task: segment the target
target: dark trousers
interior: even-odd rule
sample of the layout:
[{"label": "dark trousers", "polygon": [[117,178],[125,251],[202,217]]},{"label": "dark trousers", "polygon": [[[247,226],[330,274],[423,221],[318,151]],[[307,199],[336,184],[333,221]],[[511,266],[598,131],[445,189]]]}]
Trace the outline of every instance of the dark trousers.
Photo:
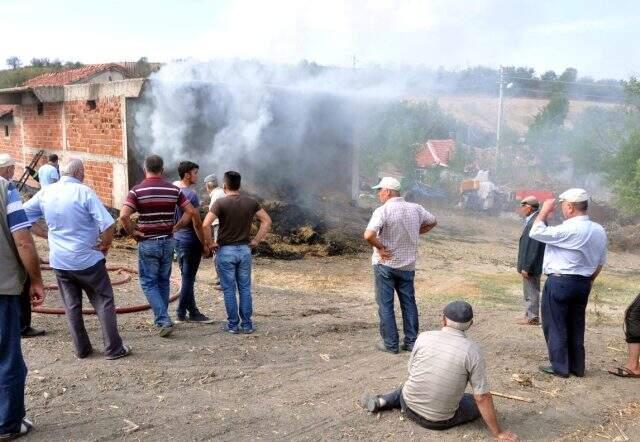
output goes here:
[{"label": "dark trousers", "polygon": [[419,415],[412,410],[406,405],[402,396],[402,387],[381,396],[386,402],[385,406],[381,407],[380,410],[397,409],[401,409],[405,414],[409,418],[423,427],[432,430],[445,430],[463,424],[470,422],[480,417],[480,412],[472,395],[465,393],[461,399],[457,410],[452,418],[445,421],[430,421]]},{"label": "dark trousers", "polygon": [[184,317],[188,311],[190,316],[194,316],[200,313],[196,304],[194,290],[195,279],[198,271],[202,256],[202,248],[200,243],[187,243],[176,241],[176,251],[177,259],[181,272],[181,286],[179,296],[179,300],[176,312],[177,317]]},{"label": "dark trousers", "polygon": [[584,345],[585,323],[585,312],[591,288],[591,278],[580,276],[556,276],[550,275],[545,284],[542,299],[542,325],[545,338],[547,343],[549,359],[555,372],[562,375],[572,373],[577,376],[584,376],[585,368],[585,352]]},{"label": "dark trousers", "polygon": [[20,296],[20,316],[21,332],[24,332],[31,328],[31,323],[32,313],[31,309],[30,288],[30,280],[28,276],[23,287],[23,290]]},{"label": "dark trousers", "polygon": [[85,292],[98,317],[101,324],[104,346],[104,356],[113,356],[119,353],[123,347],[122,339],[118,333],[113,290],[104,259],[93,266],[81,271],[54,270],[63,302],[69,329],[75,348],[76,354],[80,357],[86,356],[92,349],[91,343],[85,328],[82,313],[82,292]]},{"label": "dark trousers", "polygon": [[376,299],[378,307],[380,333],[385,345],[389,349],[399,349],[399,336],[395,317],[394,304],[394,292],[398,293],[398,298],[402,314],[404,338],[404,345],[413,346],[418,334],[419,325],[417,305],[415,299],[414,281],[415,271],[404,271],[381,265],[373,265],[374,272]]},{"label": "dark trousers", "polygon": [[625,313],[625,317],[624,326],[626,342],[629,343],[640,343],[640,293],[627,309]]},{"label": "dark trousers", "polygon": [[21,349],[20,322],[20,297],[16,295],[0,295],[0,435],[18,432],[25,414],[25,408],[24,401],[27,370]]}]

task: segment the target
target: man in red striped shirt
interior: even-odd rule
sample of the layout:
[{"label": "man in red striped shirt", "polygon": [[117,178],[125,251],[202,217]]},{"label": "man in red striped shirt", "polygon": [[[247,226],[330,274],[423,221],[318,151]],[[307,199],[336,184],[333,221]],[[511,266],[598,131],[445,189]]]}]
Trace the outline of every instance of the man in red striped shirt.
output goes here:
[{"label": "man in red striped shirt", "polygon": [[[164,179],[163,159],[157,155],[151,155],[144,160],[145,179],[131,189],[120,213],[120,220],[124,229],[139,242],[139,278],[142,289],[153,311],[155,318],[154,323],[159,329],[159,336],[164,337],[171,335],[173,324],[168,312],[168,305],[173,255],[175,244],[173,232],[191,223],[192,216],[201,216],[179,188]],[[176,206],[184,212],[184,216],[175,225],[175,217]],[[130,217],[137,212],[139,213],[137,228],[133,227]],[[199,237],[203,237],[201,231]]]}]

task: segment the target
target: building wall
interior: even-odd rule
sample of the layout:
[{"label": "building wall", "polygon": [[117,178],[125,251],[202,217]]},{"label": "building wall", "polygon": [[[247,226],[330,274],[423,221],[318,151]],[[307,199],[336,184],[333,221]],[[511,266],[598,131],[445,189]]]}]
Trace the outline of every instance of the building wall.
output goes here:
[{"label": "building wall", "polygon": [[[16,120],[20,120],[15,114],[19,111],[14,111],[14,117],[6,117],[0,118],[0,151],[10,154],[16,161],[22,161],[22,143],[20,130],[20,126],[16,125]],[[5,134],[5,128],[8,128],[9,134],[7,137]]]},{"label": "building wall", "polygon": [[72,151],[114,156],[120,158],[125,158],[122,146],[123,138],[121,103],[120,97],[109,97],[104,99],[95,100],[96,109],[90,109],[86,101],[70,101],[64,103],[66,134],[66,149]]},{"label": "building wall", "polygon": [[42,103],[42,113],[38,114],[38,104],[28,104],[20,106],[22,115],[22,122],[24,129],[24,145],[35,148],[48,150],[62,149],[62,103]]}]

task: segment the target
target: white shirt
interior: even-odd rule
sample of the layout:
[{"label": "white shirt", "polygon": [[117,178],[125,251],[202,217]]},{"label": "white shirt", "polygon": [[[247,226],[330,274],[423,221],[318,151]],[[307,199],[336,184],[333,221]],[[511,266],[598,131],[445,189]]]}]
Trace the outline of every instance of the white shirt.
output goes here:
[{"label": "white shirt", "polygon": [[375,210],[366,229],[376,231],[378,239],[393,256],[388,260],[381,260],[378,250],[373,247],[372,265],[380,264],[400,270],[415,270],[415,263],[417,258],[420,226],[426,224],[434,224],[436,220],[435,216],[430,213],[418,204],[407,202],[401,197],[396,197],[388,200],[380,207]]},{"label": "white shirt", "polygon": [[41,187],[42,188],[46,187],[58,181],[59,181],[60,177],[57,169],[53,166],[49,164],[44,164],[38,171],[38,177]]},{"label": "white shirt", "polygon": [[[217,187],[210,193],[210,197],[211,201],[210,202],[209,209],[211,209],[216,200],[217,200],[226,196],[226,195],[224,191],[221,187]],[[219,225],[219,220],[220,219],[216,218],[213,223],[214,226]]]},{"label": "white shirt", "polygon": [[543,273],[548,274],[565,274],[580,275],[589,277],[594,274],[598,266],[604,265],[606,261],[606,252],[607,238],[604,229],[598,224],[589,220],[587,215],[574,217],[564,221],[560,226],[548,226],[541,222],[535,221],[529,234],[531,238],[547,244],[545,251],[543,263]]}]

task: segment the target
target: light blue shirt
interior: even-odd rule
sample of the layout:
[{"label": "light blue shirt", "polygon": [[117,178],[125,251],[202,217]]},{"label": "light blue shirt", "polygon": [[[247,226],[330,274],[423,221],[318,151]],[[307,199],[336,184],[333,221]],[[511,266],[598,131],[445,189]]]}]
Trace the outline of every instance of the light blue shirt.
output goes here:
[{"label": "light blue shirt", "polygon": [[49,230],[48,235],[50,254],[50,264],[53,269],[78,271],[86,269],[94,265],[104,258],[103,253],[95,249],[98,243],[99,234],[114,224],[114,220],[93,190],[76,179],[64,175],[60,181],[41,190],[23,206],[28,218],[32,222],[44,218]]},{"label": "light blue shirt", "polygon": [[545,251],[543,263],[543,273],[548,274],[570,274],[590,277],[594,274],[598,266],[604,265],[606,261],[606,254],[607,238],[604,229],[598,224],[589,220],[587,215],[570,218],[557,226],[548,226],[541,222],[534,222],[530,234],[531,238],[547,244]]},{"label": "light blue shirt", "polygon": [[44,164],[46,165],[41,166],[38,172],[38,177],[41,188],[47,187],[47,186],[59,181],[60,178],[58,170],[53,166],[49,164]]}]

